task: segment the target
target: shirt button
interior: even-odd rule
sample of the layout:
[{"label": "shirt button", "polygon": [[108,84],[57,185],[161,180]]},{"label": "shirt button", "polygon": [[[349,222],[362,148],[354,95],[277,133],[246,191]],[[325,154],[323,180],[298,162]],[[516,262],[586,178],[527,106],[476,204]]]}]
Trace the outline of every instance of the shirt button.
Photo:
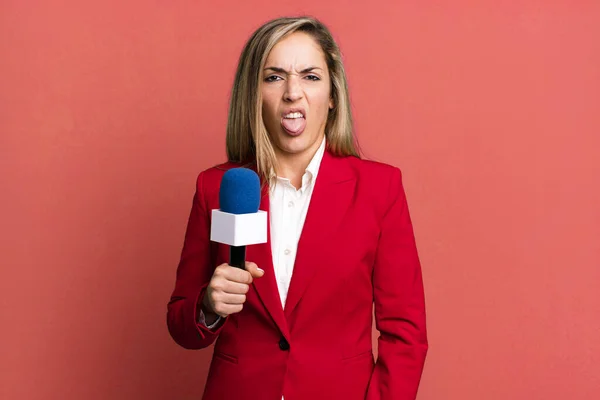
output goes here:
[{"label": "shirt button", "polygon": [[285,249],[284,253],[285,255],[289,255],[291,252],[291,250],[287,249]]},{"label": "shirt button", "polygon": [[288,207],[290,208],[294,206],[294,202],[293,201],[289,201],[288,203]]}]

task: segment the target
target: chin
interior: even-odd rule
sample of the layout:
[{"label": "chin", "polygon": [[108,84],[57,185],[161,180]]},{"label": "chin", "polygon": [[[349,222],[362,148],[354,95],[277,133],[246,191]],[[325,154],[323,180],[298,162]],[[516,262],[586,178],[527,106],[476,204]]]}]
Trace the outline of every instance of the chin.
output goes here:
[{"label": "chin", "polygon": [[292,154],[296,154],[301,153],[305,151],[310,148],[314,141],[307,136],[303,136],[306,134],[304,133],[299,136],[295,137],[282,133],[279,137],[278,143],[278,147],[284,152]]}]

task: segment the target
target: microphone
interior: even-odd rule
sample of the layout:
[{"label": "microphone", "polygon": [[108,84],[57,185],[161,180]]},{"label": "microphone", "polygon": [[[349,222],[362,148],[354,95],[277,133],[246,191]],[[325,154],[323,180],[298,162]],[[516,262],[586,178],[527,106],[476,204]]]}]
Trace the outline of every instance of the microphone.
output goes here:
[{"label": "microphone", "polygon": [[225,172],[221,182],[219,194],[219,209],[212,210],[211,241],[230,245],[230,258],[229,265],[245,270],[246,245],[250,245],[267,242],[267,212],[259,210],[261,197],[260,180],[255,172],[246,168],[234,168]]}]

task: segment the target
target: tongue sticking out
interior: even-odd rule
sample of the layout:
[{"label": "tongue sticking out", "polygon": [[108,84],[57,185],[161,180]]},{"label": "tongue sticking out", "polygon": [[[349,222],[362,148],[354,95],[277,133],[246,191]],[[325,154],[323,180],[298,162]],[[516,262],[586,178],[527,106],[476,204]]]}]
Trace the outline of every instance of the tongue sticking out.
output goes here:
[{"label": "tongue sticking out", "polygon": [[283,118],[282,123],[283,128],[289,133],[293,135],[297,135],[303,132],[306,125],[306,121],[305,118]]}]

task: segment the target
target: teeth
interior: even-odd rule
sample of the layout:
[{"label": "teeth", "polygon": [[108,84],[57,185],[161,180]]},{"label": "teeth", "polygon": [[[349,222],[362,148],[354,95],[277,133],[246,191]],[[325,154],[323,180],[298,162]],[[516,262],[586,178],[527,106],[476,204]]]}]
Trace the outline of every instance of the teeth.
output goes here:
[{"label": "teeth", "polygon": [[284,118],[294,119],[297,118],[301,118],[303,117],[302,113],[298,112],[293,112],[295,113],[290,113],[286,115],[284,115]]}]

